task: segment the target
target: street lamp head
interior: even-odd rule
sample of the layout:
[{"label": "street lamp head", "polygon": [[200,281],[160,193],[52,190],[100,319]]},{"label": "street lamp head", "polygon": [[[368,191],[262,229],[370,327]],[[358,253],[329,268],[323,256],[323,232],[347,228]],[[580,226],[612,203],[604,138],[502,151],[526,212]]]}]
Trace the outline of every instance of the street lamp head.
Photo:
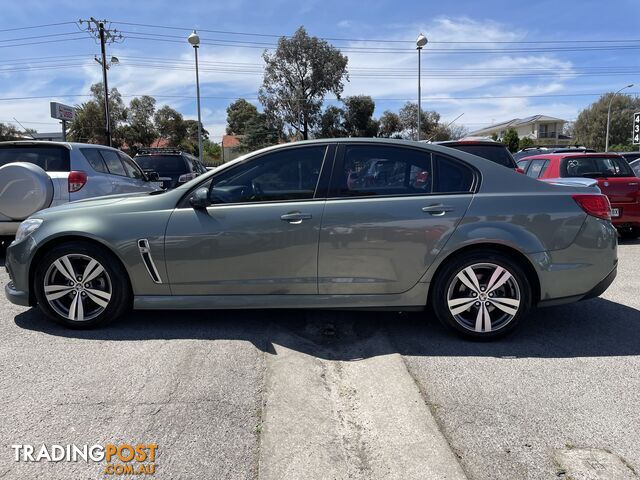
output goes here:
[{"label": "street lamp head", "polygon": [[119,64],[120,62],[118,58],[119,57],[113,56],[111,58],[111,63],[114,64]]},{"label": "street lamp head", "polygon": [[427,45],[428,41],[427,37],[420,33],[416,40],[416,45],[418,49],[420,49],[426,45]]},{"label": "street lamp head", "polygon": [[626,88],[631,88],[635,85],[633,83],[628,85],[627,84]]},{"label": "street lamp head", "polygon": [[198,47],[200,43],[200,38],[197,34],[195,30],[189,35],[189,37],[187,39],[190,44],[195,47]]}]

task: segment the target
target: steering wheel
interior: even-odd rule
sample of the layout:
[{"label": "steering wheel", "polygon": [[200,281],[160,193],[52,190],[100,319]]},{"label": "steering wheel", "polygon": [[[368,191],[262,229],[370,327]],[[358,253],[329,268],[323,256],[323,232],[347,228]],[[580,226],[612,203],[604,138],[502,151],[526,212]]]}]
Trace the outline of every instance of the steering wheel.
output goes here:
[{"label": "steering wheel", "polygon": [[252,179],[251,184],[252,192],[254,197],[257,198],[262,198],[264,194],[264,193],[260,184]]}]

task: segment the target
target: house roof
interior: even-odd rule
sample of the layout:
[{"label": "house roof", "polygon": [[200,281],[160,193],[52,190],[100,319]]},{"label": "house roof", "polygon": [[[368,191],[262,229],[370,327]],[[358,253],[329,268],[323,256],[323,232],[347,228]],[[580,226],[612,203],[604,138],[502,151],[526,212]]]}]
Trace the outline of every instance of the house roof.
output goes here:
[{"label": "house roof", "polygon": [[503,130],[510,127],[515,127],[530,124],[537,122],[566,122],[566,120],[540,114],[522,118],[523,119],[517,118],[495,124],[470,132],[469,135],[477,135],[483,132],[498,130]]},{"label": "house roof", "polygon": [[229,135],[225,134],[222,138],[222,144],[223,148],[231,148],[235,147],[239,145],[243,136],[241,135]]}]

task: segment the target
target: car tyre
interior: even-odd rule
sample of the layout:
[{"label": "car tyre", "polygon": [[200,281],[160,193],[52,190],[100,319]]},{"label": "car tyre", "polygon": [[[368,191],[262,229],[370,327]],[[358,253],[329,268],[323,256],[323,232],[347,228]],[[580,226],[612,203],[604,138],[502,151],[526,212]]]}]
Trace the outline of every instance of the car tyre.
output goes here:
[{"label": "car tyre", "polygon": [[523,269],[518,262],[508,255],[493,250],[476,250],[455,256],[445,264],[435,280],[431,295],[431,303],[438,319],[445,325],[453,329],[467,339],[486,340],[498,338],[514,330],[531,309],[533,295],[531,285]]},{"label": "car tyre", "polygon": [[56,246],[44,255],[38,263],[34,277],[34,291],[40,309],[52,320],[66,327],[76,329],[87,329],[108,323],[118,318],[131,307],[131,289],[129,279],[126,271],[117,257],[104,247],[84,242],[75,241]]}]

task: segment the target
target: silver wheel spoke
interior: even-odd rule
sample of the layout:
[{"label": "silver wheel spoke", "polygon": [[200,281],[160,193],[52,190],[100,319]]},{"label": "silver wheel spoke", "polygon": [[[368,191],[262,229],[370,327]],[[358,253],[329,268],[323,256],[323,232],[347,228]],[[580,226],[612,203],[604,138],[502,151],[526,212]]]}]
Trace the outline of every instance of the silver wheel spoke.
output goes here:
[{"label": "silver wheel spoke", "polygon": [[76,282],[75,273],[69,260],[66,256],[54,261],[54,265],[59,272],[69,280],[75,283]]},{"label": "silver wheel spoke", "polygon": [[[508,271],[502,269],[502,274],[496,279],[491,287],[488,287],[488,293],[493,292],[504,284],[513,277],[512,276]],[[500,268],[502,267],[497,267]],[[493,276],[492,279],[493,281]]]},{"label": "silver wheel spoke", "polygon": [[500,298],[493,298],[489,301],[496,307],[506,313],[513,316],[517,314],[520,302],[514,299]]},{"label": "silver wheel spoke", "polygon": [[488,310],[484,302],[479,309],[476,317],[475,328],[475,332],[490,332],[492,329],[491,318]]},{"label": "silver wheel spoke", "polygon": [[463,284],[476,293],[480,293],[480,288],[479,283],[477,277],[475,273],[471,267],[467,267],[456,276]]},{"label": "silver wheel spoke", "polygon": [[100,290],[94,289],[84,289],[90,299],[95,303],[103,308],[107,307],[111,297],[111,294]]},{"label": "silver wheel spoke", "polygon": [[49,302],[62,297],[73,291],[73,288],[66,285],[46,285],[44,291],[45,289],[45,296]]},{"label": "silver wheel spoke", "polygon": [[94,279],[102,273],[104,269],[96,260],[92,259],[87,265],[82,276],[82,281],[85,283],[89,282]]},{"label": "silver wheel spoke", "polygon": [[493,287],[500,276],[504,270],[502,267],[498,266],[494,271],[488,283],[487,284],[487,288],[490,292]]},{"label": "silver wheel spoke", "polygon": [[456,299],[448,300],[448,303],[450,311],[453,315],[457,315],[469,309],[477,299],[475,298],[458,298]]},{"label": "silver wheel spoke", "polygon": [[77,304],[79,300],[79,294],[77,291],[75,295],[71,304],[69,308],[68,317],[71,320],[75,320],[75,319]]}]

